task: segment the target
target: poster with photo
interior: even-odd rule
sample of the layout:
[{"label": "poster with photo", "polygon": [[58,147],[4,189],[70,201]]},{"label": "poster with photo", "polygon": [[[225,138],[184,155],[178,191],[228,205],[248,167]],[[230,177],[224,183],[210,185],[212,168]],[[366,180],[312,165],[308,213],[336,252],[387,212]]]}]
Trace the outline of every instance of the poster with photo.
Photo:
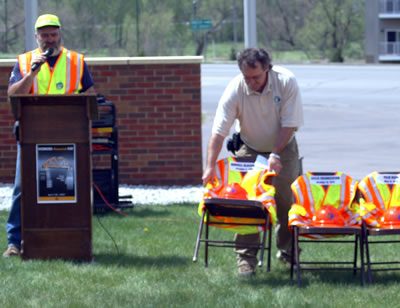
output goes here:
[{"label": "poster with photo", "polygon": [[36,144],[36,167],[37,189],[37,203],[77,203],[76,186],[76,149],[75,144]]}]

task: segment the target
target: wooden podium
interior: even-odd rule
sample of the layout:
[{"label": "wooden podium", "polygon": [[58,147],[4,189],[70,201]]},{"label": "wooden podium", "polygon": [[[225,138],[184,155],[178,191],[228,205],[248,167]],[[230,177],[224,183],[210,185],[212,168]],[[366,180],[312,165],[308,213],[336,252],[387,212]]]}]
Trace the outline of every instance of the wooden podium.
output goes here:
[{"label": "wooden podium", "polygon": [[23,95],[10,97],[13,112],[15,117],[19,122],[19,137],[21,148],[21,202],[22,234],[21,253],[22,259],[72,259],[80,261],[92,261],[92,192],[91,143],[91,120],[97,119],[97,104],[96,95]]}]

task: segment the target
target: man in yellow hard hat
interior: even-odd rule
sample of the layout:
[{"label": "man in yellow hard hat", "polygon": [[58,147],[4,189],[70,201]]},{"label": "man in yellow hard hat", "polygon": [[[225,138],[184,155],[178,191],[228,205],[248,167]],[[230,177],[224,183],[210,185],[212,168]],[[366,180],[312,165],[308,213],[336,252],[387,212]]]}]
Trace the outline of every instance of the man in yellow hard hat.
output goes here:
[{"label": "man in yellow hard hat", "polygon": [[[57,94],[94,93],[94,83],[91,76],[82,54],[67,49],[62,45],[61,24],[58,17],[52,14],[46,14],[39,16],[35,24],[35,37],[38,45],[37,49],[25,53],[18,56],[17,62],[11,74],[8,90],[8,95],[23,94]],[[20,147],[18,142],[18,147],[16,169],[16,174],[10,213],[7,222],[8,244],[8,248],[3,255],[5,257],[20,255],[21,237],[21,214],[20,210],[21,186]]]},{"label": "man in yellow hard hat", "polygon": [[39,16],[35,24],[35,37],[39,48],[18,56],[18,61],[14,67],[10,80],[8,92],[9,95],[18,94],[68,94],[85,92],[94,94],[93,81],[85,63],[83,55],[73,51],[68,50],[61,45],[61,24],[57,15],[47,14]]}]

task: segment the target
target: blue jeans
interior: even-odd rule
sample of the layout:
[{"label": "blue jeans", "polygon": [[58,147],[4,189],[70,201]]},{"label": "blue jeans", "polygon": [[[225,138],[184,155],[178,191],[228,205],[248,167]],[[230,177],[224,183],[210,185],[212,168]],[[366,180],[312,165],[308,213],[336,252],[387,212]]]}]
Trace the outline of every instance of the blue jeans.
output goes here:
[{"label": "blue jeans", "polygon": [[18,142],[17,151],[16,172],[14,186],[13,190],[11,207],[9,215],[7,222],[7,226],[6,228],[8,235],[8,246],[15,246],[20,248],[21,244],[21,168],[20,145]]}]

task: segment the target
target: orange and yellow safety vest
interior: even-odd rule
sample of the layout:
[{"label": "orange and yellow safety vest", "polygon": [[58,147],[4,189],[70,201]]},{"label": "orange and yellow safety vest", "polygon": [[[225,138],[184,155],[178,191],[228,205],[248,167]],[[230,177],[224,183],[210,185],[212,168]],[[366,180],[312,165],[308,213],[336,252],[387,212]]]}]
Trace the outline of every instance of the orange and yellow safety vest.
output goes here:
[{"label": "orange and yellow safety vest", "polygon": [[292,206],[289,212],[289,228],[294,225],[301,226],[309,226],[315,213],[320,208],[325,205],[330,205],[338,209],[342,215],[345,221],[345,226],[357,226],[361,224],[360,216],[358,212],[359,208],[355,198],[358,182],[354,180],[349,176],[341,172],[330,175],[308,173],[298,177],[292,184],[291,187],[295,197],[296,201]]},{"label": "orange and yellow safety vest", "polygon": [[[42,65],[39,72],[34,79],[30,93],[33,94],[69,94],[78,93],[82,88],[81,80],[83,75],[84,63],[84,56],[74,51],[71,51],[61,46],[61,51],[56,63],[52,71],[47,61]],[[18,56],[19,67],[22,77],[31,71],[31,61],[34,55],[40,53],[40,48],[30,51]]]},{"label": "orange and yellow safety vest", "polygon": [[359,188],[361,193],[360,200],[360,213],[362,218],[369,227],[380,227],[380,218],[382,217],[386,210],[393,206],[400,206],[400,173],[398,174],[385,173],[373,172],[360,181]]},{"label": "orange and yellow safety vest", "polygon": [[[259,169],[253,168],[255,163],[239,161],[233,157],[229,157],[224,159],[219,160],[216,165],[216,177],[206,185],[203,199],[200,203],[198,210],[200,217],[205,209],[204,202],[204,198],[218,198],[219,192],[226,186],[232,183],[238,183],[246,190],[249,200],[253,200],[260,201],[269,212],[271,224],[275,224],[276,220],[276,206],[274,198],[275,192],[275,188],[272,184],[267,184],[268,178],[276,175],[276,172],[270,172],[266,169]],[[262,228],[255,226],[222,225],[218,224],[214,224],[213,226],[226,229],[241,234],[249,234],[261,232]],[[248,218],[218,217],[210,217],[210,222],[239,223],[257,223],[257,220]]]}]

